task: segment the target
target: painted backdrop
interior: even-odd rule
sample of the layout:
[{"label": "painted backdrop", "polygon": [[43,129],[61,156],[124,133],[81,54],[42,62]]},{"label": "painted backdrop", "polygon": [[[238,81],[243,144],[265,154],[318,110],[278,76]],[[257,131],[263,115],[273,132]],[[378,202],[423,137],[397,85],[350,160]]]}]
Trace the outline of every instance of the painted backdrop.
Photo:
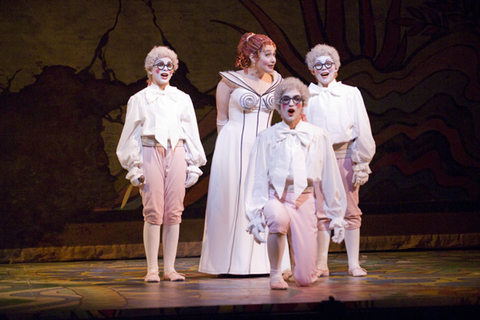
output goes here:
[{"label": "painted backdrop", "polygon": [[[268,34],[278,46],[277,70],[284,76],[297,76],[307,84],[313,80],[304,63],[304,55],[317,43],[327,43],[338,48],[342,61],[338,79],[361,90],[368,110],[377,147],[369,182],[361,188],[361,204],[366,213],[471,210],[479,203],[480,173],[480,83],[479,79],[480,25],[480,3],[475,0],[388,1],[376,0],[301,0],[297,1],[247,0],[176,1],[78,0],[46,1],[45,0],[0,1],[0,155],[1,248],[35,245],[45,233],[60,231],[68,221],[80,221],[99,212],[121,218],[119,207],[128,183],[115,155],[115,149],[123,124],[128,97],[147,86],[142,60],[154,45],[168,45],[178,53],[181,64],[171,83],[191,95],[195,105],[203,144],[210,161],[215,143],[215,87],[219,80],[218,71],[233,69],[239,37],[245,31]],[[185,218],[203,218],[209,177],[208,164],[199,182],[187,192]],[[141,202],[134,189],[125,210],[140,211]]]}]

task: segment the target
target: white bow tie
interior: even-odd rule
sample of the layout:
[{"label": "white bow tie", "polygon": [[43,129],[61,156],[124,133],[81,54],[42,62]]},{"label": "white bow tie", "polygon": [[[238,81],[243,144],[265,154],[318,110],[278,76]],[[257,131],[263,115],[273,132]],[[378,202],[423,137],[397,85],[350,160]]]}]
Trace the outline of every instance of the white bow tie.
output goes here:
[{"label": "white bow tie", "polygon": [[290,165],[293,169],[294,189],[295,201],[308,185],[305,164],[305,157],[302,145],[306,147],[311,142],[310,133],[306,131],[293,129],[293,130],[278,126],[275,133],[277,143],[280,143],[278,156],[276,162],[272,183],[279,197],[282,197],[285,187],[286,180],[288,176]]},{"label": "white bow tie", "polygon": [[176,101],[176,94],[165,90],[161,90],[157,87],[153,87],[151,86],[147,88],[146,94],[146,98],[148,103],[152,103],[158,98],[162,96],[165,96],[169,98],[174,101]]},{"label": "white bow tie", "polygon": [[313,94],[319,94],[323,92],[327,92],[334,96],[338,96],[337,97],[341,96],[341,93],[339,83],[336,84],[328,87],[321,87],[318,85],[312,86],[309,88],[312,92],[313,90]]},{"label": "white bow tie", "polygon": [[[177,128],[177,124],[175,119],[171,118],[174,113],[172,110],[166,110],[166,112],[155,112],[155,137],[158,142],[167,149],[169,139],[173,150],[178,142],[180,136],[180,132],[181,128]],[[169,98],[174,102],[176,102],[176,93],[168,91],[168,87],[164,90],[159,89],[159,87],[155,85],[150,85],[145,92],[147,101],[150,104],[156,101],[160,97],[164,96]],[[162,110],[162,109],[170,107],[169,106],[168,100],[160,100],[157,106]]]},{"label": "white bow tie", "polygon": [[282,141],[288,138],[289,137],[297,137],[303,145],[307,146],[310,142],[310,134],[308,131],[295,129],[291,129],[283,127],[284,128],[280,127],[275,130],[275,134],[277,143]]}]

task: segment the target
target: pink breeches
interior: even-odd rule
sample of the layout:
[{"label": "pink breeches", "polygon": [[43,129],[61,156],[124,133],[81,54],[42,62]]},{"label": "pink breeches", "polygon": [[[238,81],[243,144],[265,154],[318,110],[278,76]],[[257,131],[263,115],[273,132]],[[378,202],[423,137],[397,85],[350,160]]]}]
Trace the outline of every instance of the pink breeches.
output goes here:
[{"label": "pink breeches", "polygon": [[317,219],[315,215],[315,200],[312,193],[301,194],[295,203],[293,201],[294,197],[294,193],[284,193],[281,199],[277,198],[275,191],[270,190],[269,199],[264,208],[264,213],[270,233],[277,233],[286,234],[289,242],[290,255],[294,272],[294,277],[298,285],[303,286],[307,286],[317,280],[316,269],[317,241]]},{"label": "pink breeches", "polygon": [[142,199],[144,208],[143,210],[144,220],[152,224],[159,225],[163,224],[170,225],[180,224],[181,218],[184,207],[183,203],[185,195],[186,168],[185,153],[183,146],[176,147],[174,153],[170,147],[166,149],[160,146],[154,147],[147,147],[143,146],[143,170],[145,178],[145,184],[141,190]]},{"label": "pink breeches", "polygon": [[[360,228],[361,224],[361,218],[362,212],[358,206],[359,202],[359,187],[354,187],[352,181],[353,175],[352,162],[351,158],[342,158],[337,160],[337,162],[346,195],[347,202],[347,206],[345,214],[345,219],[348,225],[345,229],[352,230]],[[315,191],[318,192],[317,198],[317,202],[319,205],[317,209],[318,227],[319,230],[328,230],[330,219],[325,214],[323,207],[323,195],[317,186],[315,186]]]}]

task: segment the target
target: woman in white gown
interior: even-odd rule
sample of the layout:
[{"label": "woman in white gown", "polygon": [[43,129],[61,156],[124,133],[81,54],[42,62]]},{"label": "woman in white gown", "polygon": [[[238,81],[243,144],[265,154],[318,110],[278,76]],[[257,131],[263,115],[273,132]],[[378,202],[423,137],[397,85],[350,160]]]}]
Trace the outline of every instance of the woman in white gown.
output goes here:
[{"label": "woman in white gown", "polygon": [[[270,38],[262,34],[246,33],[240,38],[236,66],[243,70],[220,72],[222,79],[218,84],[216,93],[217,105],[217,128],[218,134],[211,167],[202,250],[199,267],[200,272],[214,274],[249,275],[270,273],[270,267],[266,245],[256,243],[252,235],[246,232],[248,222],[245,215],[244,196],[244,181],[251,149],[258,133],[270,126],[274,108],[273,98],[274,90],[282,80],[280,74],[274,71],[276,46]],[[289,257],[286,253],[282,267],[289,268]]]}]

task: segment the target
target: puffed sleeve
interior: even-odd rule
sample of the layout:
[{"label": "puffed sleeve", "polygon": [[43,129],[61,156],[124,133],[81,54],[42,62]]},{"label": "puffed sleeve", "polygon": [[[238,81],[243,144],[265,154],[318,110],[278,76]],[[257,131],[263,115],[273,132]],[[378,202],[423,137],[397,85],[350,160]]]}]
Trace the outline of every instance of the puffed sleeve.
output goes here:
[{"label": "puffed sleeve", "polygon": [[256,219],[261,218],[263,210],[263,208],[268,200],[268,188],[267,153],[267,148],[265,139],[265,135],[261,133],[256,139],[250,154],[249,163],[245,180],[245,203],[246,217],[249,222],[251,222]]},{"label": "puffed sleeve", "polygon": [[317,157],[323,157],[323,168],[321,176],[321,184],[323,192],[324,203],[323,204],[325,213],[328,218],[331,219],[330,228],[331,230],[335,227],[342,227],[346,225],[344,218],[347,203],[346,202],[346,196],[338,166],[328,133],[326,130],[322,130],[323,132],[319,137]]},{"label": "puffed sleeve", "polygon": [[184,111],[181,122],[183,131],[186,137],[185,141],[184,146],[186,152],[187,172],[188,173],[194,172],[200,175],[203,173],[198,167],[205,165],[207,161],[203,146],[201,142],[195,113],[192,101],[189,95],[185,94],[183,97],[185,106]]},{"label": "puffed sleeve", "polygon": [[128,100],[126,119],[117,148],[117,156],[122,167],[128,171],[126,178],[131,181],[137,180],[143,173],[142,168],[143,162],[142,145],[141,138],[142,128],[144,120],[142,114],[142,103],[138,97],[138,95],[132,97]]},{"label": "puffed sleeve", "polygon": [[[371,129],[370,123],[364,101],[358,88],[354,88],[353,100],[354,118],[354,135],[357,137],[352,146],[352,161],[356,164],[362,164],[368,167],[368,165],[371,161],[375,153],[376,148]],[[368,168],[367,172],[369,173],[370,169]]]}]

